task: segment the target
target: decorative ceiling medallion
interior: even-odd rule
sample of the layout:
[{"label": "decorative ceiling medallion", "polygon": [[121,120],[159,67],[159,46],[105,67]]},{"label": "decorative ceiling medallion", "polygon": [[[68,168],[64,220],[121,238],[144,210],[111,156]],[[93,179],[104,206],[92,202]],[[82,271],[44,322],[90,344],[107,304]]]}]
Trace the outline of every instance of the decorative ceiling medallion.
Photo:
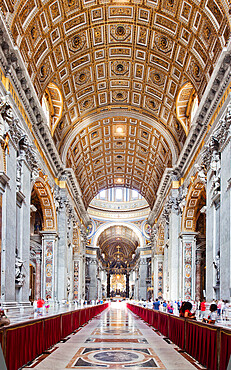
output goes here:
[{"label": "decorative ceiling medallion", "polygon": [[111,66],[112,73],[116,75],[128,75],[129,71],[129,62],[125,61],[116,61],[112,63]]},{"label": "decorative ceiling medallion", "polygon": [[75,53],[76,52],[82,50],[83,48],[86,44],[86,35],[85,33],[81,33],[76,35],[69,40],[68,45],[70,51]]},{"label": "decorative ceiling medallion", "polygon": [[48,58],[47,60],[45,60],[44,64],[40,67],[39,78],[41,82],[44,82],[50,75],[51,70],[51,66]]},{"label": "decorative ceiling medallion", "polygon": [[150,97],[146,97],[146,107],[157,113],[159,111],[160,103],[156,100]]},{"label": "decorative ceiling medallion", "polygon": [[164,35],[162,34],[156,33],[154,39],[154,43],[157,49],[158,50],[166,54],[171,52],[172,50],[173,44],[172,40],[171,40]]},{"label": "decorative ceiling medallion", "polygon": [[80,102],[79,107],[81,112],[88,110],[94,107],[94,99],[93,97],[89,97],[84,100]]},{"label": "decorative ceiling medallion", "polygon": [[114,91],[112,93],[112,97],[113,101],[122,102],[123,102],[127,101],[128,93],[125,91],[119,90]]},{"label": "decorative ceiling medallion", "polygon": [[33,43],[36,43],[37,39],[38,41],[39,36],[41,36],[39,28],[39,26],[38,22],[35,22],[31,29],[30,34],[31,32],[31,37],[33,41]]},{"label": "decorative ceiling medallion", "polygon": [[113,40],[120,41],[124,41],[128,39],[128,38],[131,34],[131,27],[127,25],[118,24],[118,25],[111,26],[110,31],[110,35],[115,39]]},{"label": "decorative ceiling medallion", "polygon": [[82,85],[88,82],[91,76],[91,74],[89,68],[86,68],[82,69],[75,74],[75,83],[78,85]]},{"label": "decorative ceiling medallion", "polygon": [[163,86],[165,81],[165,75],[161,72],[159,70],[153,69],[154,70],[150,70],[149,76],[151,81],[152,81],[152,83],[159,86]]},{"label": "decorative ceiling medallion", "polygon": [[191,59],[191,61],[189,65],[189,72],[196,82],[201,82],[202,72],[201,73],[201,68],[197,62],[195,60]]}]

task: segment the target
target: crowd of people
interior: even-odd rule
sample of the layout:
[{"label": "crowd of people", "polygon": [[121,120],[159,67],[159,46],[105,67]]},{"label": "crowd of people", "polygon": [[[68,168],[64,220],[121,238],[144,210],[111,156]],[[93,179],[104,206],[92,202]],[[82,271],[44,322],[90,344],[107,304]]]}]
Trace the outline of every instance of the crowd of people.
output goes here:
[{"label": "crowd of people", "polygon": [[207,323],[214,324],[220,320],[229,320],[229,302],[224,300],[214,300],[210,303],[207,303],[204,298],[201,302],[199,301],[179,301],[181,300],[173,301],[165,301],[167,300],[160,301],[157,297],[154,301],[150,298],[148,301],[142,300],[138,303],[141,305],[150,309],[158,310],[164,312],[178,316],[202,321]]}]

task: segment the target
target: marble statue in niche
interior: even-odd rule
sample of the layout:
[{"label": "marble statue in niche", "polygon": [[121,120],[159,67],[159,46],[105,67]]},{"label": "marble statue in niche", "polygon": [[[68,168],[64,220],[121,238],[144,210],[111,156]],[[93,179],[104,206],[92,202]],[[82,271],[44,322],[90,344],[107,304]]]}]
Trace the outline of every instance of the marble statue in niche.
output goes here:
[{"label": "marble statue in niche", "polygon": [[19,287],[23,286],[25,279],[25,275],[22,271],[23,265],[23,260],[19,259],[21,258],[16,257],[15,264],[15,280],[16,286],[20,286]]}]

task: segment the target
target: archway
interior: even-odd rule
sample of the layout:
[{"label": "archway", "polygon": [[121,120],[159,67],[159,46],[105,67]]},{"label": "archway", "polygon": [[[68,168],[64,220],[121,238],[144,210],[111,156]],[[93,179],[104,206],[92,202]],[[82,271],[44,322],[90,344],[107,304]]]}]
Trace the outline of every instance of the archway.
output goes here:
[{"label": "archway", "polygon": [[43,260],[42,255],[43,251],[42,244],[42,234],[51,232],[56,230],[56,225],[57,225],[55,208],[52,194],[49,185],[47,184],[46,177],[40,172],[38,177],[32,186],[31,197],[31,207],[30,230],[30,300],[37,299],[42,296],[41,286],[42,276],[42,262]]},{"label": "archway", "polygon": [[138,234],[133,225],[115,223],[113,226],[110,222],[107,227],[101,228],[101,232],[97,235],[98,255],[98,259],[102,267],[106,274],[107,279],[105,282],[105,289],[107,297],[117,298],[125,298],[134,295],[135,285],[130,281],[130,277],[134,270],[139,258],[139,252],[137,249],[140,244],[140,240]]}]

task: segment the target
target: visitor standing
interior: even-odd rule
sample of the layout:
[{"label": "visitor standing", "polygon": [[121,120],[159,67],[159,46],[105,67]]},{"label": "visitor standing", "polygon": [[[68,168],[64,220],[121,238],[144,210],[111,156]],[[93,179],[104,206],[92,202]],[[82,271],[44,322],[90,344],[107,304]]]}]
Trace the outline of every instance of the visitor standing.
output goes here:
[{"label": "visitor standing", "polygon": [[41,298],[40,297],[37,301],[37,309],[38,315],[42,315],[42,311],[44,303],[44,300]]},{"label": "visitor standing", "polygon": [[153,308],[154,310],[158,310],[159,311],[160,302],[157,297],[154,303],[153,301]]},{"label": "visitor standing", "polygon": [[200,318],[203,319],[205,317],[206,305],[205,299],[203,299],[200,305]]}]

